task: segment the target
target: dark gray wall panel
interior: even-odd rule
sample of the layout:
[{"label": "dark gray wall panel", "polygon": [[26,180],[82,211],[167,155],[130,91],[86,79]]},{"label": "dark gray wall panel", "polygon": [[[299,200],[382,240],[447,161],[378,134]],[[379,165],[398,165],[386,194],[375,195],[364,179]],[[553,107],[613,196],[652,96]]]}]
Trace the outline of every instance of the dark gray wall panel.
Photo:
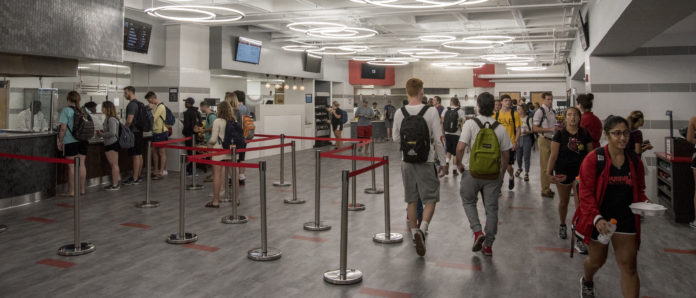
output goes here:
[{"label": "dark gray wall panel", "polygon": [[71,58],[83,58],[122,62],[123,42],[123,30],[124,0],[2,0],[0,4],[0,35],[3,39],[0,43],[0,52]]}]

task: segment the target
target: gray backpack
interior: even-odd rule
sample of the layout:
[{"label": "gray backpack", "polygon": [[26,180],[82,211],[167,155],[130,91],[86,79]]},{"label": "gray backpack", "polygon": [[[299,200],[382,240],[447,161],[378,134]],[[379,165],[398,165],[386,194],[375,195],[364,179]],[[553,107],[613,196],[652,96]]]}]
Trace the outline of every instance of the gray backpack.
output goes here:
[{"label": "gray backpack", "polygon": [[119,123],[119,124],[118,142],[121,149],[128,149],[134,147],[134,135],[132,131],[127,127],[121,123]]}]

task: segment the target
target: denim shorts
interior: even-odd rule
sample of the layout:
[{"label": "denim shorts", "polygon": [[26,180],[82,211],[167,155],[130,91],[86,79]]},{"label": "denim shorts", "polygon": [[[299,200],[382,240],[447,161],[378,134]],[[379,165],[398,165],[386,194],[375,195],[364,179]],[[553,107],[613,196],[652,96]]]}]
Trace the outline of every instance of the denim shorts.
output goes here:
[{"label": "denim shorts", "polygon": [[153,133],[153,134],[152,138],[153,142],[157,142],[166,141],[168,140],[168,133],[166,130],[165,132],[159,133]]}]

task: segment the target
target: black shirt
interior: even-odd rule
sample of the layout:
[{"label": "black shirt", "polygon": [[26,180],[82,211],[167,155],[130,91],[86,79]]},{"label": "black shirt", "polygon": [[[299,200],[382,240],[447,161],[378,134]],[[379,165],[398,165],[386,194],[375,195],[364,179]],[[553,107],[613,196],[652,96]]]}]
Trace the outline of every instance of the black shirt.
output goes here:
[{"label": "black shirt", "polygon": [[625,233],[635,233],[636,231],[634,214],[628,206],[633,203],[633,188],[629,164],[627,159],[620,169],[610,164],[610,171],[608,183],[599,211],[603,218],[608,221],[612,218],[617,220],[617,231]]},{"label": "black shirt", "polygon": [[197,107],[189,107],[184,113],[184,123],[182,132],[184,136],[189,137],[187,136],[192,136],[194,133],[193,129],[194,129],[195,124],[196,126],[200,121],[201,117]]},{"label": "black shirt", "polygon": [[565,129],[554,132],[553,141],[560,144],[559,154],[555,166],[555,171],[560,173],[569,174],[578,173],[581,164],[588,152],[587,144],[593,142],[590,136],[584,129],[578,128],[577,134],[572,134]]},{"label": "black shirt", "polygon": [[[337,127],[341,125],[343,119],[337,118],[332,112],[331,114],[331,124],[335,127]],[[337,108],[336,110],[335,108],[335,113],[340,116],[341,114],[341,110]]]}]

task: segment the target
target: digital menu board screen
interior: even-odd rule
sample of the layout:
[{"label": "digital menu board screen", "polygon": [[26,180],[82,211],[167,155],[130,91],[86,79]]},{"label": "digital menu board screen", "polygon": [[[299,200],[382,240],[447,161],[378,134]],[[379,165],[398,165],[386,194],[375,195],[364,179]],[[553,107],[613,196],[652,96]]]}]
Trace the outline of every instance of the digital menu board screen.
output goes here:
[{"label": "digital menu board screen", "polygon": [[145,23],[126,18],[124,20],[124,50],[146,54],[148,53],[150,38],[152,29],[152,25]]}]

